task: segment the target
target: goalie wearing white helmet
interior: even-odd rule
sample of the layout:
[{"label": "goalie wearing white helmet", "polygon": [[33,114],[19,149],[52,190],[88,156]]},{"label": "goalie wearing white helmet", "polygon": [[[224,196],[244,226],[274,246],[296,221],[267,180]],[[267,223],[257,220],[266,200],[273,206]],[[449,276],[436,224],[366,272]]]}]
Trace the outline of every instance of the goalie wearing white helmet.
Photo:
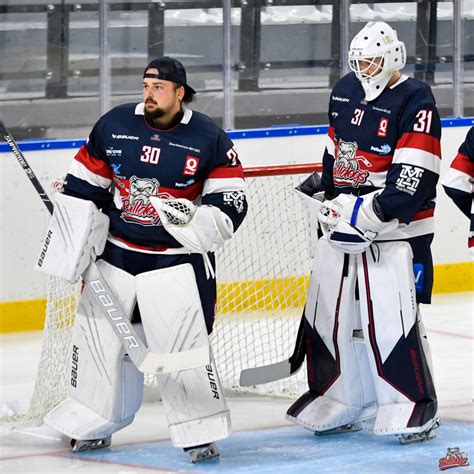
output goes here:
[{"label": "goalie wearing white helmet", "polygon": [[433,238],[435,198],[440,166],[440,121],[434,98],[429,86],[400,72],[406,61],[406,48],[390,25],[382,22],[370,22],[353,38],[349,53],[350,73],[341,79],[332,90],[329,106],[329,130],[323,160],[322,191],[314,195],[313,206],[319,208],[317,215],[323,235],[317,242],[304,318],[309,390],[288,409],[287,418],[319,434],[358,430],[364,420],[375,419],[374,432],[381,435],[397,435],[403,444],[433,437],[433,431],[439,424],[430,353],[419,310],[419,303],[430,304],[433,279],[433,267],[430,246]]}]

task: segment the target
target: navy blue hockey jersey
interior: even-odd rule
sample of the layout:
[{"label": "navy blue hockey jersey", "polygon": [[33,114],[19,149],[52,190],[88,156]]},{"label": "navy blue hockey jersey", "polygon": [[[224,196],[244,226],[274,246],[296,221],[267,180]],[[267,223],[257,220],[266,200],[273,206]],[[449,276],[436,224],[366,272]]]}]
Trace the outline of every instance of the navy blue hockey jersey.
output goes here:
[{"label": "navy blue hockey jersey", "polygon": [[465,140],[461,146],[449,169],[443,178],[442,183],[446,192],[465,215],[470,218],[469,248],[474,249],[474,202],[473,198],[474,184],[474,127],[470,128]]},{"label": "navy blue hockey jersey", "polygon": [[329,126],[328,140],[323,159],[322,187],[329,194],[335,196],[341,193],[365,194],[378,189],[383,189],[378,200],[387,219],[398,218],[400,222],[398,229],[383,235],[382,240],[409,238],[432,233],[434,229],[434,215],[436,188],[440,170],[440,147],[441,125],[434,98],[428,85],[403,75],[397,83],[387,89],[375,100],[366,102],[363,88],[353,72],[340,79],[332,91],[329,106]]},{"label": "navy blue hockey jersey", "polygon": [[109,241],[121,247],[144,252],[166,252],[182,247],[163,227],[156,211],[148,200],[150,196],[157,195],[163,198],[185,198],[197,203],[216,206],[230,217],[236,230],[243,220],[247,209],[243,171],[233,144],[226,134],[205,115],[186,109],[180,123],[168,130],[155,129],[145,120],[143,103],[117,106],[98,120],[85,144],[78,151],[66,177],[64,193],[92,201],[110,217]]}]

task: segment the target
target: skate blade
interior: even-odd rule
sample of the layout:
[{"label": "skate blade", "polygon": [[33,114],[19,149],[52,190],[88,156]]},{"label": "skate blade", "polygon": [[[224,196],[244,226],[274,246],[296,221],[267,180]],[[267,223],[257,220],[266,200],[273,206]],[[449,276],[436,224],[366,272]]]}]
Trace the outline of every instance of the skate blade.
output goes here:
[{"label": "skate blade", "polygon": [[81,452],[93,450],[98,449],[108,448],[111,444],[111,436],[106,438],[94,440],[79,440],[71,439],[72,452]]},{"label": "skate blade", "polygon": [[218,458],[220,454],[217,447],[213,442],[209,446],[192,449],[187,451],[193,464],[205,461],[212,459]]},{"label": "skate blade", "polygon": [[437,437],[435,431],[441,424],[440,420],[437,418],[429,429],[425,431],[420,433],[402,434],[399,435],[399,444],[406,445],[413,444],[431,440]]},{"label": "skate blade", "polygon": [[324,431],[315,431],[314,434],[316,436],[322,436],[338,434],[345,433],[353,432],[357,432],[362,430],[362,423],[353,423],[355,424],[350,424],[344,425],[340,427]]}]

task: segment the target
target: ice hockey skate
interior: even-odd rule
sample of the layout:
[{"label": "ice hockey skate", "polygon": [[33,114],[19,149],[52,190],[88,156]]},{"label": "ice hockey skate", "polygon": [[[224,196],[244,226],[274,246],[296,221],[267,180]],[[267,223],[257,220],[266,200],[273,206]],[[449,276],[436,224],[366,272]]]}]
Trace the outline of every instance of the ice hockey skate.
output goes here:
[{"label": "ice hockey skate", "polygon": [[72,452],[80,452],[106,448],[111,445],[111,436],[105,438],[92,440],[81,440],[71,439]]},{"label": "ice hockey skate", "polygon": [[419,433],[415,433],[403,434],[398,435],[400,444],[405,445],[417,443],[434,439],[436,436],[435,430],[440,427],[441,423],[439,418],[436,418],[433,423],[428,429],[424,431]]},{"label": "ice hockey skate", "polygon": [[215,443],[210,443],[202,445],[193,447],[184,448],[184,451],[189,454],[192,463],[196,463],[209,460],[213,458],[218,458],[220,454],[218,449]]}]

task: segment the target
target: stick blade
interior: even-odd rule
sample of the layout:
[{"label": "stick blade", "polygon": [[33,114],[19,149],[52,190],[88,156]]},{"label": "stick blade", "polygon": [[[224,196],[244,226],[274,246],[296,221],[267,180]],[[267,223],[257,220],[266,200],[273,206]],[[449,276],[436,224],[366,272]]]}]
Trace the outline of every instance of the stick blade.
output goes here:
[{"label": "stick blade", "polygon": [[209,346],[204,346],[202,347],[185,351],[165,354],[159,354],[149,351],[143,361],[138,368],[141,372],[150,374],[169,373],[173,373],[193,369],[200,368],[210,364],[210,353]]},{"label": "stick blade", "polygon": [[240,386],[251,386],[276,381],[290,376],[297,372],[299,368],[292,372],[292,367],[289,360],[285,360],[277,363],[255,368],[245,369],[241,371],[239,382]]}]

